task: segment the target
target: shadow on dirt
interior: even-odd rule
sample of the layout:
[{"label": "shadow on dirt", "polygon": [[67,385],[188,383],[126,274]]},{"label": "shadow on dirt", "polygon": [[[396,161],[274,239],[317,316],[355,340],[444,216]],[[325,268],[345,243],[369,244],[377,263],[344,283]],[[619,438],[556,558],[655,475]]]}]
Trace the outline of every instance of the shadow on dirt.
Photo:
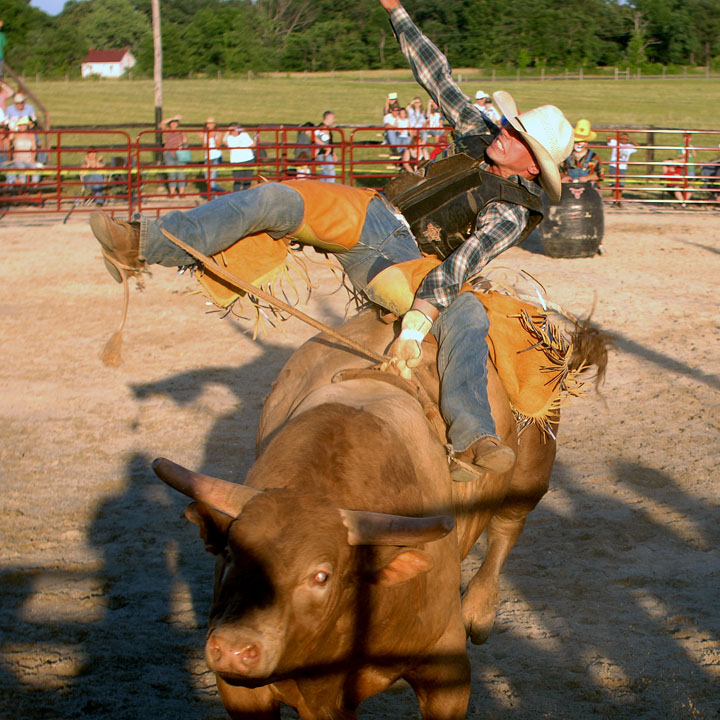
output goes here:
[{"label": "shadow on dirt", "polygon": [[[718,509],[702,505],[680,489],[677,479],[657,470],[635,464],[615,463],[611,487],[593,488],[574,479],[571,469],[557,462],[550,485],[567,498],[562,515],[550,511],[550,502],[542,502],[530,517],[524,533],[508,559],[503,572],[504,599],[494,633],[474,659],[475,677],[486,679],[495,697],[500,693],[512,709],[505,717],[567,717],[565,707],[556,706],[543,689],[548,684],[564,686],[567,706],[586,708],[580,715],[617,718],[712,717],[719,711],[716,689],[720,623],[715,607],[720,568],[715,550],[720,542],[720,532],[714,518]],[[479,686],[473,696],[472,709],[482,716],[498,706]],[[516,626],[516,607],[528,605],[535,620],[530,626]]]},{"label": "shadow on dirt", "polygon": [[[614,464],[612,486],[595,489],[575,479],[569,467],[557,462],[551,483],[568,497],[563,513],[554,512],[548,502],[539,504],[505,567],[498,626],[486,645],[471,650],[474,684],[468,716],[521,718],[568,717],[543,691],[547,683],[564,686],[568,705],[585,707],[585,716],[625,718],[712,717],[718,712],[711,655],[720,635],[716,609],[720,566],[714,551],[720,544],[715,508],[703,505],[682,490],[676,478],[642,465]],[[213,560],[203,550],[195,528],[180,517],[187,501],[163,485],[148,468],[152,458],[136,451],[127,458],[124,491],[103,499],[86,538],[98,554],[96,573],[5,567],[0,578],[3,637],[0,688],[15,709],[13,719],[92,718],[136,720],[140,706],[144,717],[220,718],[224,714],[202,656],[205,620],[211,600]],[[259,410],[245,406],[246,393],[261,373],[278,372],[291,351],[267,344],[263,355],[244,367],[206,367],[133,388],[139,403],[152,396],[164,396],[181,405],[195,402],[209,382],[227,387],[238,400],[232,411],[215,417],[198,471],[240,481],[253,457],[236,458],[233,442],[256,426]],[[67,597],[67,612],[58,617],[42,611],[42,596]],[[363,707],[375,717],[386,716],[387,695],[369,700]],[[36,683],[19,682],[12,668],[35,663]],[[536,622],[527,627],[516,624],[518,604],[529,605]],[[402,717],[416,714],[416,702],[409,694]],[[46,667],[53,666],[53,685],[43,680]],[[69,660],[81,648],[81,665]]]}]

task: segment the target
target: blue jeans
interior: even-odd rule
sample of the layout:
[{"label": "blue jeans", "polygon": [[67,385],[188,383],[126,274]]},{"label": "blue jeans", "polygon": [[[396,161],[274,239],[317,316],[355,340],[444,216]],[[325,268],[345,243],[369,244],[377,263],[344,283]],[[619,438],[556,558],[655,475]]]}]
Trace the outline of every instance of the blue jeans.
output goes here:
[{"label": "blue jeans", "polygon": [[316,158],[317,161],[324,161],[324,164],[317,165],[317,172],[322,177],[317,179],[327,182],[334,183],[336,174],[335,158],[333,154],[329,153],[330,154],[318,154]]},{"label": "blue jeans", "polygon": [[626,169],[622,168],[616,170],[616,166],[611,164],[608,168],[608,172],[606,178],[610,185],[614,186],[616,182],[616,175],[619,175],[619,186],[624,188],[624,178],[626,174]]},{"label": "blue jeans", "polygon": [[[183,191],[186,185],[185,180],[185,173],[176,171],[168,170],[167,173],[167,185],[169,194],[175,191]],[[167,150],[163,154],[164,162],[165,166],[182,165],[184,164],[177,158],[176,152]]]},{"label": "blue jeans", "polygon": [[[209,190],[213,192],[222,192],[222,187],[216,182],[218,175],[218,171],[215,169],[210,169],[209,174],[209,178],[210,182],[205,184],[205,190],[207,190],[209,184]],[[208,162],[210,166],[222,164],[222,157],[215,157],[213,158],[209,158]]]},{"label": "blue jeans", "polygon": [[[173,211],[155,221],[140,215],[140,257],[148,263],[174,267],[194,264],[196,260],[167,239],[162,233],[163,229],[180,238],[205,255],[212,255],[226,249],[247,235],[264,232],[275,238],[281,238],[297,229],[301,224],[304,214],[304,203],[301,195],[291,187],[277,183],[265,183],[251,189],[227,194],[187,211]],[[379,272],[395,264],[421,257],[411,231],[395,216],[387,202],[380,198],[374,198],[369,204],[360,237],[353,248],[336,256],[355,287],[364,292],[367,285]]]},{"label": "blue jeans", "polygon": [[234,179],[233,186],[233,191],[236,192],[250,188],[254,171],[254,168],[236,168],[231,172]]},{"label": "blue jeans", "polygon": [[97,173],[86,174],[82,179],[82,183],[92,195],[102,195],[104,188],[104,179],[102,175]]},{"label": "blue jeans", "polygon": [[140,258],[151,264],[159,264],[170,267],[190,265],[197,261],[162,235],[162,228],[180,238],[205,255],[212,255],[226,249],[245,236],[265,231],[274,238],[281,238],[299,227],[304,214],[304,206],[301,196],[290,187],[275,183],[266,183],[250,189],[226,194],[186,212],[174,211],[154,221],[141,215],[137,218],[140,222]]},{"label": "blue jeans", "polygon": [[[227,194],[188,211],[174,211],[154,221],[140,214],[140,258],[151,264],[159,264],[170,267],[195,264],[194,259],[167,239],[161,232],[164,228],[207,256],[226,249],[245,236],[263,231],[275,238],[281,238],[299,228],[304,215],[304,200],[293,188],[277,183],[266,183],[244,191]],[[474,440],[486,435],[496,435],[487,397],[487,364],[488,350],[486,340],[489,323],[483,306],[472,293],[462,293],[435,321],[432,331],[438,341],[438,368],[441,379],[441,411],[449,427],[448,436],[456,451],[465,450]],[[369,204],[359,240],[353,248],[336,256],[355,288],[364,293],[368,284],[378,273],[390,266],[421,257],[413,235],[404,223],[396,217],[387,201],[376,196]]]},{"label": "blue jeans", "polygon": [[399,131],[390,129],[386,131],[385,135],[386,139],[386,143],[392,147],[395,154],[401,154],[404,147],[410,144],[411,138],[407,135],[401,135]]},{"label": "blue jeans", "polygon": [[483,305],[473,293],[466,292],[460,294],[439,316],[433,324],[432,333],[438,341],[438,370],[441,380],[440,410],[448,426],[448,437],[455,451],[463,451],[482,436],[497,436],[487,394],[487,374],[488,348],[486,339],[489,328],[489,320]]}]

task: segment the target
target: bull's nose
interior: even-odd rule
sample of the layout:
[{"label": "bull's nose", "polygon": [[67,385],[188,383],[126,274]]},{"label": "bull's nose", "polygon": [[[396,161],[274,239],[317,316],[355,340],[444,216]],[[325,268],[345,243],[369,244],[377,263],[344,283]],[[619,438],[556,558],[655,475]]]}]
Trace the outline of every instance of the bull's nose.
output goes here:
[{"label": "bull's nose", "polygon": [[254,644],[249,644],[240,650],[237,650],[233,653],[240,662],[248,667],[257,664],[260,658],[260,654],[258,646]]},{"label": "bull's nose", "polygon": [[222,659],[223,651],[221,646],[217,639],[218,638],[211,637],[206,644],[206,654],[208,663],[213,664],[217,664]]},{"label": "bull's nose", "polygon": [[211,670],[218,673],[249,674],[256,670],[262,658],[261,647],[256,643],[247,641],[243,643],[230,642],[225,638],[213,632],[206,642],[206,661]]}]

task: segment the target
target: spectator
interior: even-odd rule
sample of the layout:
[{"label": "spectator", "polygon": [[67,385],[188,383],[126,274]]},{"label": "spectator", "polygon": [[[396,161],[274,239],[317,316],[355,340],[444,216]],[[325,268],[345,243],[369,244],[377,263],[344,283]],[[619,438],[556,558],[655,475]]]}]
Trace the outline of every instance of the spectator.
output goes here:
[{"label": "spectator", "polygon": [[426,130],[424,134],[425,142],[439,139],[444,133],[444,120],[437,104],[430,98],[427,108],[427,119]]},{"label": "spectator", "polygon": [[598,136],[591,128],[590,120],[580,119],[575,127],[573,136],[574,142],[573,151],[561,166],[562,182],[598,182],[604,179],[600,160],[596,153],[588,147],[588,143],[594,140]]},{"label": "spectator", "polygon": [[[198,135],[205,150],[205,159],[207,164],[211,166],[222,164],[222,134],[217,128],[217,124],[215,118],[211,116],[206,119],[203,129]],[[222,188],[216,181],[218,174],[217,170],[211,168],[209,172],[209,188],[211,192],[222,192]]]},{"label": "spectator", "polygon": [[331,110],[326,110],[323,114],[323,121],[313,133],[313,143],[318,146],[315,152],[315,161],[320,163],[317,167],[323,181],[334,183],[336,170],[335,165],[336,159],[333,153],[333,136],[331,128],[334,124],[335,119],[335,115]]},{"label": "spectator", "polygon": [[9,126],[11,130],[15,130],[19,125],[19,120],[22,118],[28,119],[31,127],[35,127],[37,120],[35,113],[35,108],[31,104],[26,102],[26,96],[21,92],[16,92],[13,98],[13,105],[5,109],[5,115]]},{"label": "spectator", "polygon": [[702,187],[709,192],[705,196],[710,201],[720,202],[720,156],[705,163],[701,166],[700,176],[706,179]]},{"label": "spectator", "polygon": [[[81,173],[81,180],[84,186],[89,192],[92,199],[99,205],[104,205],[104,199],[102,195],[105,189],[105,177],[100,173]],[[81,167],[89,169],[95,169],[104,168],[106,165],[103,155],[98,155],[96,148],[89,148],[82,162]]]},{"label": "spectator", "polygon": [[391,152],[397,155],[401,154],[400,144],[398,140],[398,124],[400,107],[396,102],[388,106],[389,112],[384,115],[383,122],[385,130],[385,143],[391,147]]},{"label": "spectator", "polygon": [[310,122],[305,122],[300,127],[301,129],[297,131],[296,142],[297,146],[294,151],[294,158],[300,160],[309,161],[312,155],[311,151],[312,139],[312,131],[308,128],[314,128],[314,124]]},{"label": "spectator", "polygon": [[405,149],[402,156],[402,167],[408,172],[418,174],[418,167],[420,163],[427,162],[430,158],[427,148],[419,143],[420,137],[420,130],[416,128],[410,128],[409,132],[410,136],[410,143]]},{"label": "spectator", "polygon": [[420,97],[415,97],[406,109],[408,114],[411,128],[417,128],[421,129],[426,126],[427,120]]},{"label": "spectator", "polygon": [[625,132],[619,134],[619,140],[613,137],[606,144],[612,148],[609,167],[609,172],[615,183],[615,178],[619,177],[619,186],[624,188],[624,178],[626,174],[629,160],[631,155],[637,151],[636,146],[631,142],[628,134]]},{"label": "spectator", "polygon": [[[235,166],[247,165],[254,162],[256,155],[254,151],[256,144],[255,140],[244,130],[242,130],[237,122],[231,122],[223,139],[224,145],[230,148],[230,163]],[[234,167],[232,171],[234,180],[233,187],[234,191],[244,190],[250,187],[254,169],[247,167]]]},{"label": "spectator", "polygon": [[10,162],[11,152],[11,147],[10,134],[6,123],[3,122],[0,126],[0,166],[5,166]]},{"label": "spectator", "polygon": [[7,40],[6,36],[4,32],[4,21],[0,19],[0,78],[4,77],[5,64],[4,61],[5,53],[5,49],[7,44]]},{"label": "spectator", "polygon": [[[37,162],[36,154],[38,148],[37,135],[30,130],[31,120],[27,117],[21,117],[16,120],[16,129],[11,136],[12,157],[9,167],[24,169],[41,167]],[[8,176],[8,184],[27,184],[31,179],[28,174]],[[40,176],[32,175],[32,182],[38,182]]]},{"label": "spectator", "polygon": [[695,173],[695,164],[696,150],[692,145],[688,144],[679,148],[674,159],[667,161],[663,164],[663,175],[670,186],[668,189],[672,192],[676,200],[680,202],[682,207],[686,207],[686,202],[692,198],[692,179]]},{"label": "spectator", "polygon": [[391,92],[386,95],[385,102],[383,112],[383,117],[387,115],[390,111],[392,106],[396,105],[399,107],[398,97],[396,92]]},{"label": "spectator", "polygon": [[410,135],[409,130],[411,126],[410,120],[406,108],[400,107],[398,114],[397,129],[397,139],[399,145],[404,147],[410,144]]},{"label": "spectator", "polygon": [[[163,160],[165,165],[169,167],[183,165],[184,161],[179,154],[181,150],[187,148],[188,141],[184,132],[179,129],[179,123],[182,118],[182,115],[175,115],[161,122],[161,127],[164,131],[163,136]],[[185,172],[171,170],[167,172],[168,186],[168,192],[170,196],[183,194],[186,186],[185,179]]]},{"label": "spectator", "polygon": [[501,123],[502,117],[493,104],[492,98],[483,91],[480,90],[476,92],[475,99],[475,104],[480,110],[490,121],[499,126]]}]

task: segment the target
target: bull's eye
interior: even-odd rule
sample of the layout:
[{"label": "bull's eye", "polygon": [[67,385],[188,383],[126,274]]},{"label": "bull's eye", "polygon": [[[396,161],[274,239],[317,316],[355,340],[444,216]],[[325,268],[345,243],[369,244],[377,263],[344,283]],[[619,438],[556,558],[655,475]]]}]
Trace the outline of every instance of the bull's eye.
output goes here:
[{"label": "bull's eye", "polygon": [[318,586],[322,586],[326,585],[328,581],[330,576],[328,572],[322,570],[318,570],[314,575],[312,581],[314,585]]}]

